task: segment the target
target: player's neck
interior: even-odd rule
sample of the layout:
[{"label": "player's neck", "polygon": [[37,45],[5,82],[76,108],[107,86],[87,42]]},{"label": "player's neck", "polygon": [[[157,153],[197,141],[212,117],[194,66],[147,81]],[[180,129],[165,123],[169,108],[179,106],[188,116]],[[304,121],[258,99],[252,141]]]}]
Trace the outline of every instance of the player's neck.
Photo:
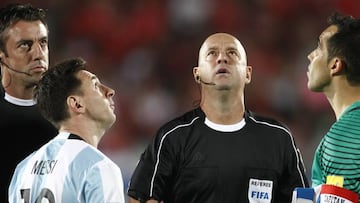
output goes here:
[{"label": "player's neck", "polygon": [[69,122],[65,122],[60,126],[59,131],[68,132],[77,135],[83,139],[84,141],[93,146],[97,148],[99,142],[101,138],[104,133],[105,132],[98,129],[95,129],[90,126],[89,123],[79,122],[70,121],[72,122],[67,121]]},{"label": "player's neck", "polygon": [[341,88],[337,87],[337,89],[330,91],[324,92],[329,102],[335,113],[336,117],[337,121],[338,120],[346,109],[355,102],[360,100],[360,95],[357,93],[360,91],[360,87],[358,86],[344,86]]}]

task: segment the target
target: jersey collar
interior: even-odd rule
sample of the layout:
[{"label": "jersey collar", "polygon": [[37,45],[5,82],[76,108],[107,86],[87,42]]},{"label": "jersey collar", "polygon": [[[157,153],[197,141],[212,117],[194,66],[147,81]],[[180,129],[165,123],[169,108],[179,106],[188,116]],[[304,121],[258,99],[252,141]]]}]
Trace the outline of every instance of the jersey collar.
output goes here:
[{"label": "jersey collar", "polygon": [[239,122],[234,124],[228,125],[224,125],[215,123],[211,121],[206,117],[204,123],[209,127],[212,129],[223,132],[232,132],[237,131],[241,129],[245,126],[246,123],[244,118]]},{"label": "jersey collar", "polygon": [[5,92],[4,99],[10,103],[20,106],[34,106],[36,103],[37,102],[33,99],[27,99],[29,100],[24,99],[20,99],[12,96]]}]

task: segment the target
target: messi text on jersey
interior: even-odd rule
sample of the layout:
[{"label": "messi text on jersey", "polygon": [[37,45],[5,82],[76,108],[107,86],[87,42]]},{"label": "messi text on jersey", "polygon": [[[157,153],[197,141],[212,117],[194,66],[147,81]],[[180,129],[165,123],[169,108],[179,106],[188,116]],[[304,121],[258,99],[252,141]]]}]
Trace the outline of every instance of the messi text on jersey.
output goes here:
[{"label": "messi text on jersey", "polygon": [[54,169],[58,160],[37,160],[35,163],[31,172],[31,174],[40,175],[44,175],[52,173],[52,172]]}]

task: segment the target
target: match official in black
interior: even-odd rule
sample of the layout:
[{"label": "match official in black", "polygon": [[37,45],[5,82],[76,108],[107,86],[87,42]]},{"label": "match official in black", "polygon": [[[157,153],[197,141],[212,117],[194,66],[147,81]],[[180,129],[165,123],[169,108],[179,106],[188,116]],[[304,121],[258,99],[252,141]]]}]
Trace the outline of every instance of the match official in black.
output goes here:
[{"label": "match official in black", "polygon": [[291,203],[292,193],[295,187],[308,187],[309,183],[305,174],[300,152],[290,131],[285,125],[273,119],[257,115],[246,108],[244,102],[244,88],[251,81],[252,67],[247,65],[247,58],[244,48],[238,39],[228,33],[215,33],[207,38],[200,49],[198,67],[193,68],[194,79],[200,85],[201,93],[200,107],[192,110],[162,126],[158,131],[152,142],[141,156],[130,182],[128,192],[130,203],[142,202],[187,203],[193,202],[200,203],[253,203],[258,202],[267,203]]},{"label": "match official in black", "polygon": [[41,78],[43,73],[48,70],[49,62],[48,37],[49,32],[46,20],[46,13],[43,9],[34,7],[29,4],[10,4],[0,9],[0,65],[1,71],[0,102],[0,130],[2,137],[6,142],[7,146],[3,148],[0,158],[0,202],[8,202],[7,193],[11,178],[17,164],[28,155],[41,146],[57,134],[56,128],[40,114],[33,95],[34,88]]}]

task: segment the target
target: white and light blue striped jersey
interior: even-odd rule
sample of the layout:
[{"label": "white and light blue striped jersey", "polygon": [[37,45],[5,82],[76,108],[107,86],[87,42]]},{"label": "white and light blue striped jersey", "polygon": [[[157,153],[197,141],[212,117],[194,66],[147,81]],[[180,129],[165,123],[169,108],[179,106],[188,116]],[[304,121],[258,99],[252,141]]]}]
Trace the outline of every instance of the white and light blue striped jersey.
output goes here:
[{"label": "white and light blue striped jersey", "polygon": [[40,203],[44,202],[53,203],[83,203],[87,202],[106,203],[125,203],[124,197],[123,182],[121,171],[119,167],[105,155],[96,148],[87,143],[78,136],[65,132],[60,132],[57,136],[18,164],[13,175],[9,188],[9,203],[28,203],[33,202]]}]

